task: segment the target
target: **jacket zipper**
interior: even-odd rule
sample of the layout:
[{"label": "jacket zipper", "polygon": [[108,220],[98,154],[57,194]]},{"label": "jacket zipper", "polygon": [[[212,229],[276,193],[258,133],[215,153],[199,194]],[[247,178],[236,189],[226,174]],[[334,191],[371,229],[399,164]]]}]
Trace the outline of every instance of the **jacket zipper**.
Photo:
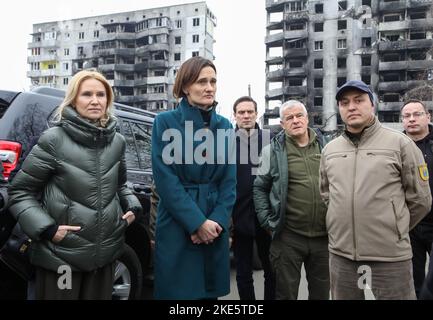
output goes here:
[{"label": "jacket zipper", "polygon": [[96,166],[97,188],[97,226],[98,234],[97,232],[96,253],[96,259],[98,265],[99,263],[100,257],[101,235],[101,222],[100,224],[101,218],[101,187],[100,160],[100,154],[99,145],[102,140],[103,134],[101,130],[99,133],[99,140],[97,136],[96,138],[95,136],[96,145]]},{"label": "jacket zipper", "polygon": [[357,250],[356,237],[356,233],[355,226],[356,228],[355,215],[355,203],[354,205],[355,199],[355,188],[356,174],[357,162],[358,150],[358,146],[355,146],[355,156],[354,169],[353,178],[352,197],[352,220],[353,226],[352,224],[353,234],[353,235],[354,257],[356,261],[357,255],[358,257]]}]

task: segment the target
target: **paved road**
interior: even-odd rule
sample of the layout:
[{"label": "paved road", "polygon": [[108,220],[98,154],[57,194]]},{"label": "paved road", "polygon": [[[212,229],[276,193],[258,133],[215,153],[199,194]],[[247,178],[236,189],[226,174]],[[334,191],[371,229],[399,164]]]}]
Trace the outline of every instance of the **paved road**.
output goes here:
[{"label": "paved road", "polygon": [[[258,271],[254,271],[254,276],[253,274],[255,291],[257,300],[263,300],[264,293],[263,284],[264,280],[263,275],[263,271],[262,270]],[[221,300],[239,300],[239,297],[236,284],[235,271],[232,267],[231,274],[231,291],[229,295],[219,298]],[[301,275],[301,279],[299,291],[298,296],[298,300],[304,300],[308,299],[308,292],[307,285],[304,268],[302,268]]]}]

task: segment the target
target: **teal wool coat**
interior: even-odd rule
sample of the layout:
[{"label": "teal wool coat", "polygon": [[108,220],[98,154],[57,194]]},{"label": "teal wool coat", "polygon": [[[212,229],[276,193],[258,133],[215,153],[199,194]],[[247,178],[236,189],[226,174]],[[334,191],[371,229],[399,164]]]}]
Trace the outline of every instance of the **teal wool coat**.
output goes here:
[{"label": "teal wool coat", "polygon": [[[229,139],[225,139],[225,144],[217,139],[217,129],[229,129],[233,134],[232,127],[229,121],[212,110],[209,128],[201,131],[214,136],[214,146],[202,151],[203,143],[213,139],[192,139],[199,129],[204,129],[204,123],[199,109],[190,105],[184,98],[177,109],[159,114],[154,121],[152,137],[152,168],[157,191],[160,197],[157,215],[155,243],[155,299],[193,299],[214,298],[230,293],[229,228],[231,213],[236,197],[236,165],[228,162],[228,157],[233,155],[235,145],[227,143]],[[212,244],[193,244],[190,237],[207,219],[217,222],[224,230]],[[193,153],[207,156],[210,160],[203,163],[197,160],[197,156],[191,161]],[[170,164],[167,160],[170,156],[177,160]],[[192,125],[193,130],[185,129]],[[226,151],[217,153],[217,149]],[[166,136],[172,136],[171,140]]]}]

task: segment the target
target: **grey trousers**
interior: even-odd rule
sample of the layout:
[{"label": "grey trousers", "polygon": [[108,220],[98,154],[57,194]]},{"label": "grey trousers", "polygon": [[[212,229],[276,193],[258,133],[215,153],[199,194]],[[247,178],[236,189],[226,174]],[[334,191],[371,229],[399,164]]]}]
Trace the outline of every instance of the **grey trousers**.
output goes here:
[{"label": "grey trousers", "polygon": [[[36,268],[35,285],[35,300],[112,300],[112,293],[114,274],[114,264],[110,264],[108,265],[90,272],[72,272],[70,288],[65,288],[64,284],[68,282],[62,281],[65,275],[61,274],[41,268]],[[63,288],[59,288],[59,280],[60,278],[61,287],[63,283]]]},{"label": "grey trousers", "polygon": [[416,300],[413,278],[412,265],[412,261],[410,260],[395,262],[361,261],[355,261],[330,253],[330,268],[331,296],[333,300],[365,300],[364,290],[367,284],[371,290],[376,300]]},{"label": "grey trousers", "polygon": [[329,272],[328,237],[326,236],[312,238],[303,236],[290,231],[284,230],[278,237],[272,240],[270,250],[270,257],[271,265],[275,274],[276,282],[276,300],[296,300],[298,296],[299,285],[301,276],[301,268],[303,263],[306,271],[306,276],[308,284],[309,300],[328,300],[330,291]]}]

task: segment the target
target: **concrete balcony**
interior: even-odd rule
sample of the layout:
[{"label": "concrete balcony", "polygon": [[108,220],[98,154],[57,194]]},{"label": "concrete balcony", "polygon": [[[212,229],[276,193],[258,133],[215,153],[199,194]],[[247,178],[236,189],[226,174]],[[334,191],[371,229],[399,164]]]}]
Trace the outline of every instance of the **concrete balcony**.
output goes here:
[{"label": "concrete balcony", "polygon": [[167,36],[170,32],[170,30],[168,26],[162,26],[160,27],[150,28],[142,30],[141,31],[136,33],[136,39],[138,39],[146,36],[157,35],[166,34]]},{"label": "concrete balcony", "polygon": [[58,57],[57,54],[46,54],[44,55],[32,56],[28,56],[27,58],[27,62],[30,63],[34,62],[51,61],[57,61]]},{"label": "concrete balcony", "polygon": [[293,12],[285,12],[284,15],[284,20],[289,22],[300,21],[308,21],[309,19],[309,15],[307,10],[303,10],[305,11]]},{"label": "concrete balcony", "polygon": [[27,46],[28,49],[37,48],[42,46],[40,41],[36,42],[29,42]]},{"label": "concrete balcony", "polygon": [[39,70],[31,70],[26,72],[28,78],[29,77],[40,77],[41,75],[41,71]]},{"label": "concrete balcony", "polygon": [[149,60],[148,63],[148,68],[151,69],[168,68],[169,66],[169,65],[168,61],[164,60]]},{"label": "concrete balcony", "polygon": [[431,6],[432,2],[428,0],[408,0],[408,7],[411,8],[420,8],[424,7],[426,8]]},{"label": "concrete balcony", "polygon": [[148,60],[147,62],[143,62],[137,63],[135,65],[135,71],[137,72],[141,72],[146,70],[150,67],[149,66]]},{"label": "concrete balcony", "polygon": [[273,22],[269,22],[267,25],[267,29],[270,30],[282,30],[284,26],[283,21],[277,21]]},{"label": "concrete balcony", "polygon": [[409,60],[407,61],[403,61],[383,62],[379,62],[379,71],[405,70],[407,69],[414,70],[424,70],[433,68],[433,60]]},{"label": "concrete balcony", "polygon": [[133,80],[119,80],[115,79],[113,85],[113,86],[124,87],[134,87],[135,83],[135,81]]},{"label": "concrete balcony", "polygon": [[381,92],[400,92],[409,90],[426,84],[426,81],[420,80],[408,80],[410,81],[406,81],[384,82],[379,82],[378,90]]},{"label": "concrete balcony", "polygon": [[147,78],[145,78],[141,79],[135,80],[134,85],[136,87],[143,86],[147,86]]},{"label": "concrete balcony", "polygon": [[47,40],[42,40],[38,43],[41,44],[38,46],[43,47],[59,47],[60,45],[60,41],[56,39],[51,39]]},{"label": "concrete balcony", "polygon": [[288,95],[297,96],[303,96],[307,95],[307,87],[305,86],[286,86],[284,90],[284,93]]},{"label": "concrete balcony", "polygon": [[306,48],[289,48],[284,50],[284,56],[285,58],[296,57],[307,57],[308,55],[308,49]]},{"label": "concrete balcony", "polygon": [[131,95],[133,96],[115,96],[115,101],[120,103],[129,104],[129,105],[135,102],[135,96]]},{"label": "concrete balcony", "polygon": [[378,111],[396,111],[400,112],[400,108],[402,107],[402,103],[404,102],[380,102],[378,105]]},{"label": "concrete balcony", "polygon": [[395,31],[411,29],[432,29],[433,27],[433,19],[431,18],[427,18],[425,19],[421,19],[409,20],[401,21],[385,22],[380,22],[379,27],[378,31]]},{"label": "concrete balcony", "polygon": [[304,29],[300,30],[295,30],[285,31],[284,34],[284,39],[291,39],[306,38],[308,37],[308,33],[307,29]]},{"label": "concrete balcony", "polygon": [[268,90],[266,93],[266,98],[269,99],[281,97],[283,96],[283,88],[280,88],[276,89]]},{"label": "concrete balcony", "polygon": [[408,62],[406,61],[394,61],[390,62],[379,62],[379,71],[384,71],[399,70],[403,70],[407,69],[408,66]]},{"label": "concrete balcony", "polygon": [[385,31],[391,31],[404,30],[408,29],[409,21],[405,20],[407,21],[400,21],[384,22],[380,22],[379,25],[378,31],[382,32]]},{"label": "concrete balcony", "polygon": [[282,32],[275,34],[271,35],[267,35],[265,38],[265,44],[269,46],[282,46],[284,38],[284,32]]},{"label": "concrete balcony", "polygon": [[135,64],[128,64],[116,63],[118,64],[114,64],[114,71],[123,72],[134,72],[135,68]]},{"label": "concrete balcony", "polygon": [[168,101],[168,93],[149,93],[145,94],[137,95],[135,97],[135,102],[139,102],[154,101]]},{"label": "concrete balcony", "polygon": [[394,12],[398,10],[404,10],[407,6],[406,0],[400,0],[396,1],[386,2],[382,1],[378,1],[379,3],[379,11],[382,12]]},{"label": "concrete balcony", "polygon": [[381,92],[401,92],[407,90],[407,85],[406,81],[398,81],[386,82],[380,81],[378,87],[378,91]]},{"label": "concrete balcony", "polygon": [[433,67],[433,60],[412,60],[408,61],[408,69],[413,70],[423,70],[432,69]]},{"label": "concrete balcony", "polygon": [[421,39],[419,40],[404,40],[391,42],[389,41],[383,41],[379,43],[379,51],[397,51],[401,50],[412,49],[431,48],[433,45],[433,39]]},{"label": "concrete balcony", "polygon": [[296,68],[288,68],[284,70],[284,74],[287,78],[287,76],[306,75],[306,68],[304,67],[300,67]]},{"label": "concrete balcony", "polygon": [[284,76],[284,71],[286,70],[281,69],[279,70],[278,70],[267,72],[266,77],[268,81],[282,81],[282,80]]},{"label": "concrete balcony", "polygon": [[40,70],[40,76],[56,76],[57,74],[57,70],[55,69],[47,69],[45,70]]},{"label": "concrete balcony", "polygon": [[267,56],[266,61],[267,64],[270,65],[274,65],[279,64],[280,66],[283,62],[284,60],[282,57],[278,56]]},{"label": "concrete balcony", "polygon": [[147,77],[147,83],[150,84],[168,84],[169,80],[169,78],[164,76],[160,76],[156,77]]},{"label": "concrete balcony", "polygon": [[170,48],[168,43],[153,43],[155,44],[150,44],[139,47],[135,49],[135,53],[138,55],[143,55],[141,54],[147,53],[153,51],[170,51],[169,48]]},{"label": "concrete balcony", "polygon": [[136,38],[136,33],[122,32],[118,32],[120,33],[113,33],[101,34],[99,38],[99,41],[105,41],[124,40],[135,40]]},{"label": "concrete balcony", "polygon": [[266,10],[271,13],[274,12],[280,12],[284,10],[284,5],[286,1],[287,0],[266,0]]},{"label": "concrete balcony", "polygon": [[109,48],[105,49],[98,49],[96,52],[97,55],[102,56],[118,55],[125,56],[134,56],[135,54],[135,48]]}]

